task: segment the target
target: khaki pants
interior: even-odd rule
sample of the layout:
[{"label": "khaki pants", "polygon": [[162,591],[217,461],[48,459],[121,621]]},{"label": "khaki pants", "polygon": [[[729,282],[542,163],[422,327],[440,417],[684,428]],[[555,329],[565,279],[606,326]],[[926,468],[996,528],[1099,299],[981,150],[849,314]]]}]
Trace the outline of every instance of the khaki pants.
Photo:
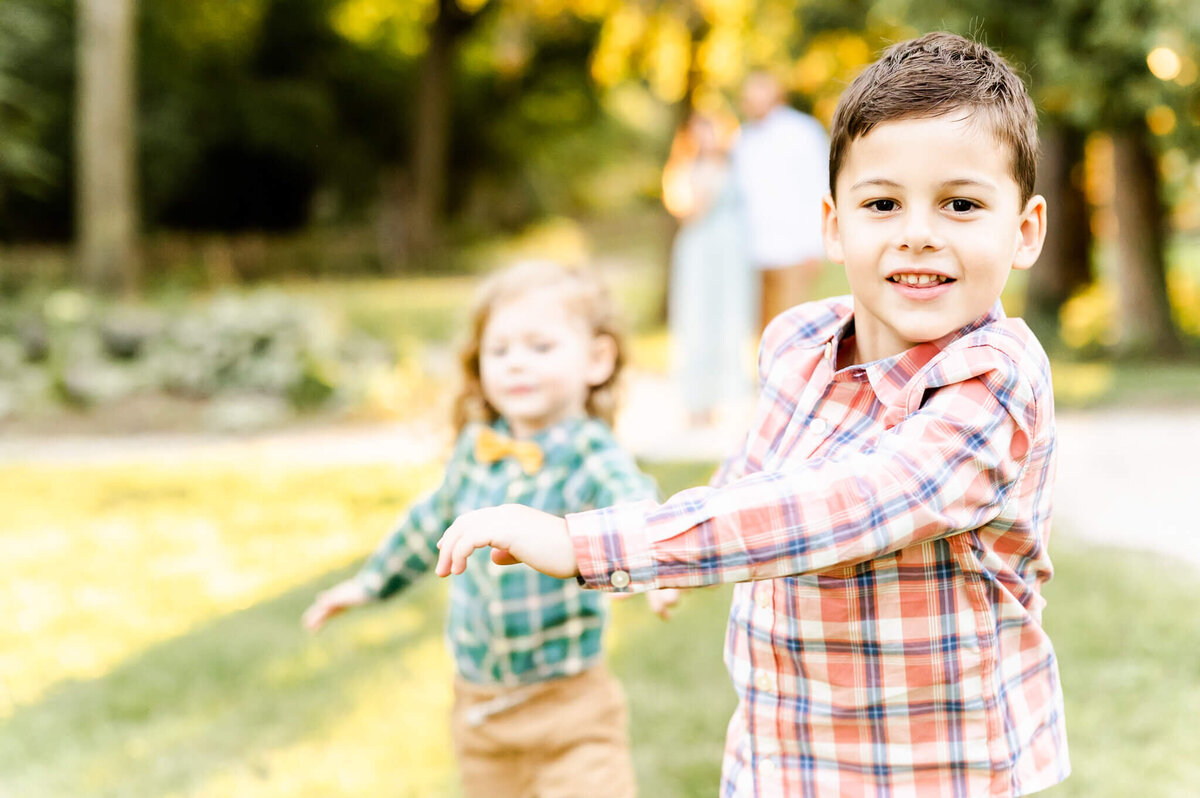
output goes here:
[{"label": "khaki pants", "polygon": [[820,273],[823,263],[820,259],[813,259],[799,264],[760,269],[761,278],[760,295],[760,333],[774,317],[786,310],[809,299],[812,286]]},{"label": "khaki pants", "polygon": [[456,679],[452,727],[464,792],[468,798],[634,798],[636,790],[629,747],[625,698],[619,685],[602,664],[572,677],[515,688],[487,688]]}]

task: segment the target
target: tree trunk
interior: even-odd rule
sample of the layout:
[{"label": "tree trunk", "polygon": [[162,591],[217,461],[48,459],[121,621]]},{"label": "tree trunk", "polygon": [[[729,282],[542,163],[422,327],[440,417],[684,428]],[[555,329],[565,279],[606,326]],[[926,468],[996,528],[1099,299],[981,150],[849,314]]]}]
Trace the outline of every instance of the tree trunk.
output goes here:
[{"label": "tree trunk", "polygon": [[1044,248],[1037,264],[1030,273],[1026,291],[1025,320],[1045,343],[1059,337],[1059,310],[1072,294],[1091,280],[1090,253],[1092,242],[1087,203],[1082,186],[1082,169],[1085,133],[1077,128],[1059,125],[1050,127],[1043,137],[1037,191],[1047,199],[1048,226]]},{"label": "tree trunk", "polygon": [[426,257],[438,249],[447,193],[451,123],[451,96],[454,60],[459,40],[470,29],[472,18],[460,9],[454,0],[438,0],[438,13],[429,30],[429,43],[419,70],[416,125],[410,172],[412,178],[411,200],[408,204],[404,228],[409,254],[416,257]]},{"label": "tree trunk", "polygon": [[1172,320],[1166,285],[1164,246],[1166,218],[1160,198],[1158,169],[1143,126],[1117,132],[1114,136],[1114,208],[1118,225],[1118,260],[1117,269],[1119,324],[1119,350],[1125,354],[1171,354],[1179,351],[1179,340]]},{"label": "tree trunk", "polygon": [[76,159],[77,163],[76,205],[79,261],[84,282],[93,289],[107,293],[135,291],[139,269],[136,239],[138,225],[134,181],[134,0],[78,0]]}]

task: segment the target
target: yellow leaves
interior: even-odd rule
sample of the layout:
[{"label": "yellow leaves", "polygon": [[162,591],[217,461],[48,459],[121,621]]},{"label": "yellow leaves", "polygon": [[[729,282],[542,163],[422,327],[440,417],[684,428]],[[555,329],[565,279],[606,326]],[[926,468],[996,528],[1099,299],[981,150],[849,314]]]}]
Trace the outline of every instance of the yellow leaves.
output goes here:
[{"label": "yellow leaves", "polygon": [[1176,115],[1173,109],[1164,105],[1157,105],[1147,110],[1145,117],[1148,129],[1156,136],[1166,136],[1176,128]]},{"label": "yellow leaves", "polygon": [[714,28],[719,27],[727,28],[741,26],[750,15],[752,11],[752,0],[697,0],[696,5],[701,14]]},{"label": "yellow leaves", "polygon": [[1065,405],[1077,406],[1086,405],[1104,396],[1112,389],[1115,379],[1114,367],[1108,363],[1077,363],[1065,361],[1055,363],[1052,373],[1054,395],[1058,401]]},{"label": "yellow leaves", "polygon": [[841,91],[871,59],[871,47],[863,36],[851,31],[838,31],[818,35],[811,43],[806,53],[796,61],[789,76],[791,88],[804,94],[814,97],[814,115],[829,127]]},{"label": "yellow leaves", "polygon": [[625,79],[629,73],[633,56],[646,32],[648,20],[640,7],[622,4],[603,24],[598,42],[592,56],[591,73],[594,80],[601,86],[610,87]]},{"label": "yellow leaves", "polygon": [[743,41],[739,31],[731,27],[723,26],[714,28],[699,46],[697,55],[699,67],[703,82],[709,85],[727,88],[735,87],[744,73],[745,60]]},{"label": "yellow leaves", "polygon": [[1113,321],[1116,315],[1116,298],[1109,286],[1099,283],[1094,283],[1072,297],[1063,305],[1060,312],[1061,336],[1067,346],[1077,349],[1095,345],[1110,346],[1117,344],[1117,329]]},{"label": "yellow leaves", "polygon": [[1194,268],[1190,271],[1178,267],[1167,274],[1168,292],[1175,318],[1181,331],[1189,336],[1200,336],[1200,271]]},{"label": "yellow leaves", "polygon": [[663,102],[674,103],[684,98],[688,87],[688,75],[691,64],[691,35],[684,22],[672,14],[660,11],[653,17],[644,60],[647,79],[652,90]]},{"label": "yellow leaves", "polygon": [[333,11],[332,20],[333,29],[346,39],[361,44],[384,41],[404,55],[413,56],[420,54],[426,46],[425,28],[432,20],[436,12],[435,0],[346,0]]}]

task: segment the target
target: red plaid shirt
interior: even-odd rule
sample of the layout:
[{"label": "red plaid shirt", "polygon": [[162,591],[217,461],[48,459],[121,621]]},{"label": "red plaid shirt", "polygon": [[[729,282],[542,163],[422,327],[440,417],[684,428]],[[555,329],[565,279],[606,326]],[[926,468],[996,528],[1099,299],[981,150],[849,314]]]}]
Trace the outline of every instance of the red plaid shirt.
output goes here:
[{"label": "red plaid shirt", "polygon": [[1047,551],[1056,442],[1047,356],[1022,321],[1006,319],[998,303],[986,317],[953,334],[881,361],[836,370],[834,356],[853,333],[852,306],[845,297],[796,307],[775,320],[765,333],[760,356],[760,402],[742,452],[727,461],[711,486],[683,491],[662,504],[644,501],[567,517],[584,582],[608,590],[737,582],[727,631],[726,659],[740,702],[729,727],[722,777],[724,796],[1005,796],[1031,793],[1064,779],[1069,772],[1059,677],[1053,648],[1041,625],[1041,586],[1053,573]]}]

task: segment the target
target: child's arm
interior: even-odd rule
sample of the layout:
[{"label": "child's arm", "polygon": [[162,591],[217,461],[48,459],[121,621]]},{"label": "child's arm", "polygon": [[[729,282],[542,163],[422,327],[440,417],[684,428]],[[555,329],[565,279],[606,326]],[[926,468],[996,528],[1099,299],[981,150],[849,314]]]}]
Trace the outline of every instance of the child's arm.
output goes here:
[{"label": "child's arm", "polygon": [[385,599],[404,589],[434,565],[437,555],[436,541],[453,520],[454,497],[457,493],[461,474],[460,464],[465,436],[461,436],[439,487],[412,505],[368,558],[357,574],[320,593],[303,615],[303,625],[311,631],[316,631],[328,620],[346,610],[372,601]]},{"label": "child's arm", "polygon": [[815,572],[872,559],[913,544],[977,528],[998,517],[1027,459],[1033,428],[1032,389],[1009,360],[1001,357],[997,368],[933,392],[923,408],[858,451],[835,460],[820,458],[787,464],[782,470],[751,474],[720,488],[695,488],[676,495],[662,505],[644,502],[569,516],[566,522],[511,513],[501,516],[467,515],[451,526],[443,540],[437,573],[459,572],[471,550],[484,545],[497,545],[501,562],[509,555],[540,569],[553,568],[560,577],[579,570],[590,586],[611,589],[702,585]]}]

